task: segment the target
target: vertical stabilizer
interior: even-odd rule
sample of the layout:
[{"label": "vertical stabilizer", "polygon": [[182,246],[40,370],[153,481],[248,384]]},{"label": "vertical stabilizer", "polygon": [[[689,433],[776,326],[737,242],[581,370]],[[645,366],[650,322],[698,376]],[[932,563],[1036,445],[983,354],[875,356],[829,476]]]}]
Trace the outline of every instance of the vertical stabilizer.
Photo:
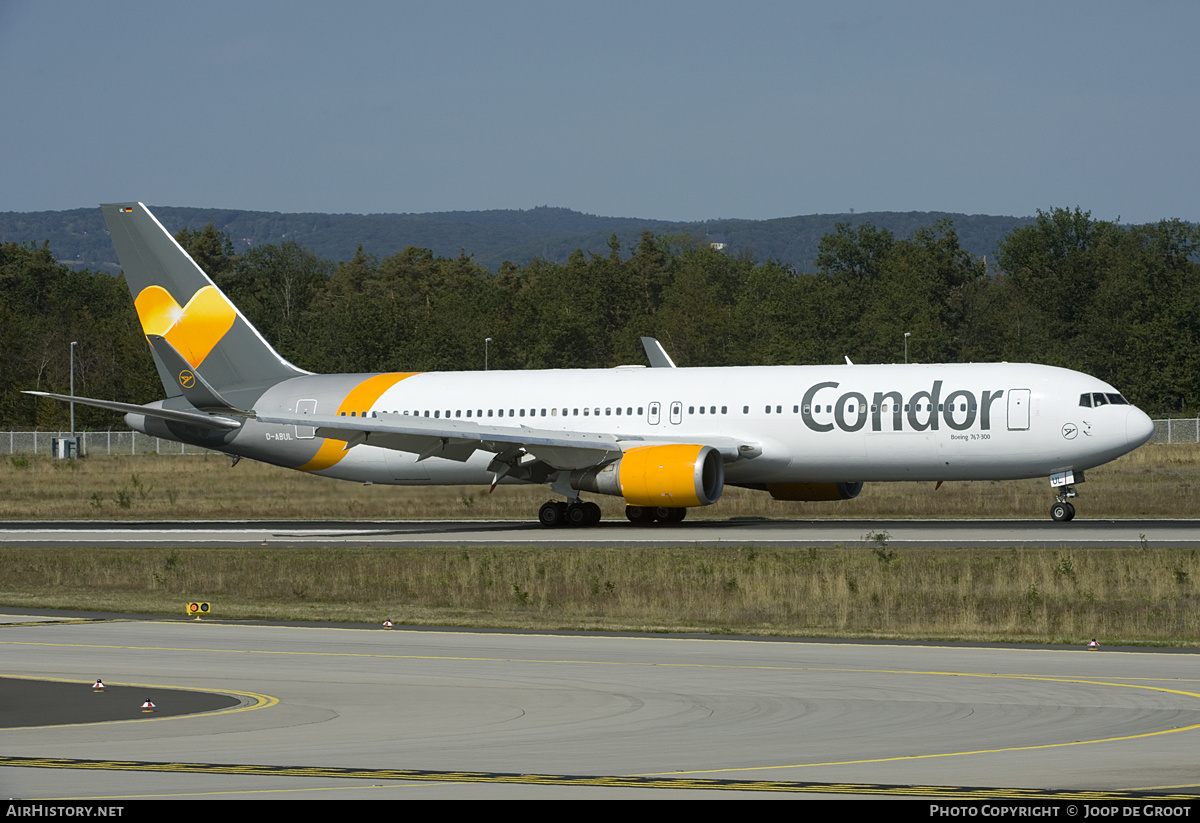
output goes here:
[{"label": "vertical stabilizer", "polygon": [[[102,210],[145,334],[162,336],[211,387],[227,397],[247,391],[255,394],[283,380],[306,374],[281,357],[154,217],[142,203],[104,204]],[[181,395],[179,383],[157,354],[153,355],[167,396]]]}]

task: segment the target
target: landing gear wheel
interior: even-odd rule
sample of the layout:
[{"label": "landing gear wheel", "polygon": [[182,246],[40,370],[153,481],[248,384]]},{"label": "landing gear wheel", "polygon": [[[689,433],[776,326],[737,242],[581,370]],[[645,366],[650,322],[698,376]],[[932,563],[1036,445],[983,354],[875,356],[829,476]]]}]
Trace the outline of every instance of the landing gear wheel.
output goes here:
[{"label": "landing gear wheel", "polygon": [[538,518],[541,525],[545,527],[558,527],[566,524],[567,505],[559,501],[549,501],[540,508]]},{"label": "landing gear wheel", "polygon": [[656,517],[659,522],[668,523],[676,523],[680,522],[685,518],[687,510],[682,507],[660,507],[655,510]]},{"label": "landing gear wheel", "polygon": [[589,515],[586,506],[583,502],[577,502],[569,505],[566,512],[566,523],[571,527],[579,527],[589,525]]},{"label": "landing gear wheel", "polygon": [[600,522],[602,515],[600,507],[595,502],[587,501],[582,504],[584,508],[587,518],[584,524],[586,526],[595,526]]},{"label": "landing gear wheel", "polygon": [[632,523],[640,525],[648,525],[654,523],[656,519],[655,509],[646,507],[633,506],[627,505],[625,511],[627,519]]},{"label": "landing gear wheel", "polygon": [[1054,521],[1059,522],[1068,522],[1074,517],[1075,511],[1072,504],[1064,502],[1056,502],[1051,509],[1051,516]]}]

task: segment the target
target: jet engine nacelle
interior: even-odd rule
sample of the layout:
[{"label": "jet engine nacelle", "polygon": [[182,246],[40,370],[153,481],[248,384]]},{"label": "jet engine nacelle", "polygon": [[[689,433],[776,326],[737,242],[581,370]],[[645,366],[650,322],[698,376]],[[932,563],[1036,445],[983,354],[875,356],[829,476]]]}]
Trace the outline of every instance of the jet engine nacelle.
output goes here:
[{"label": "jet engine nacelle", "polygon": [[693,507],[710,505],[718,500],[724,488],[724,463],[720,452],[711,447],[691,444],[670,444],[636,447],[625,451],[620,459],[601,468],[573,472],[570,478],[571,486],[577,490],[622,496],[629,505],[644,507]]},{"label": "jet engine nacelle", "polygon": [[834,483],[766,483],[766,489],[774,499],[786,501],[826,501],[852,499],[858,496],[863,486],[861,482],[838,482]]}]

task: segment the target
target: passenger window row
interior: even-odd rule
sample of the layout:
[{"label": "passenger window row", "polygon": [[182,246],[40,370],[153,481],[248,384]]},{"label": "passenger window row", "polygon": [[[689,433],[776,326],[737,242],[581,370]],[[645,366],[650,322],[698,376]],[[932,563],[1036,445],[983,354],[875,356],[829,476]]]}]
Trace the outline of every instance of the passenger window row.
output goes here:
[{"label": "passenger window row", "polygon": [[[830,404],[817,404],[804,407],[804,414],[834,413],[834,406]],[[871,404],[868,409],[872,413],[897,413],[899,404]],[[959,404],[950,404],[950,411],[976,411],[977,407],[973,404],[963,403]],[[783,408],[780,404],[775,406],[767,405],[763,408],[765,414],[783,414]],[[916,411],[933,411],[933,403],[918,403],[914,405]],[[846,404],[846,414],[859,414],[858,404]],[[940,403],[936,406],[939,412],[945,411],[946,404]],[[903,412],[909,412],[913,404],[903,404]],[[799,414],[801,407],[793,404],[792,413]],[[744,415],[749,413],[749,405],[743,408]]]}]

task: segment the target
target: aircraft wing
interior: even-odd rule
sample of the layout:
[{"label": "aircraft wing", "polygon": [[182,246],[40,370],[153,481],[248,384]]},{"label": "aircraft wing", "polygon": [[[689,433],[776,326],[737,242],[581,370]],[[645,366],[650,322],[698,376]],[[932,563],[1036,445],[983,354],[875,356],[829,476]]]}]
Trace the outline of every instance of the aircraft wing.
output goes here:
[{"label": "aircraft wing", "polygon": [[261,423],[315,427],[317,436],[345,441],[347,449],[364,444],[417,454],[419,460],[438,457],[464,462],[477,450],[500,454],[521,450],[558,469],[586,468],[614,460],[623,452],[613,435],[544,430],[522,426],[514,427],[483,425],[465,421],[436,419],[399,415],[383,415],[376,417],[355,417],[297,414],[258,413],[257,418]]},{"label": "aircraft wing", "polygon": [[[585,469],[603,465],[619,458],[625,449],[638,445],[650,445],[682,441],[634,436],[541,429],[524,426],[496,426],[465,421],[385,414],[375,417],[352,417],[266,412],[258,411],[255,416],[260,423],[314,427],[318,436],[346,441],[345,449],[364,444],[417,454],[419,460],[438,457],[464,462],[477,450],[493,453],[504,460],[526,453],[555,470]],[[704,437],[699,445],[709,445],[719,450],[727,461],[746,453],[747,446],[726,437]]]}]

